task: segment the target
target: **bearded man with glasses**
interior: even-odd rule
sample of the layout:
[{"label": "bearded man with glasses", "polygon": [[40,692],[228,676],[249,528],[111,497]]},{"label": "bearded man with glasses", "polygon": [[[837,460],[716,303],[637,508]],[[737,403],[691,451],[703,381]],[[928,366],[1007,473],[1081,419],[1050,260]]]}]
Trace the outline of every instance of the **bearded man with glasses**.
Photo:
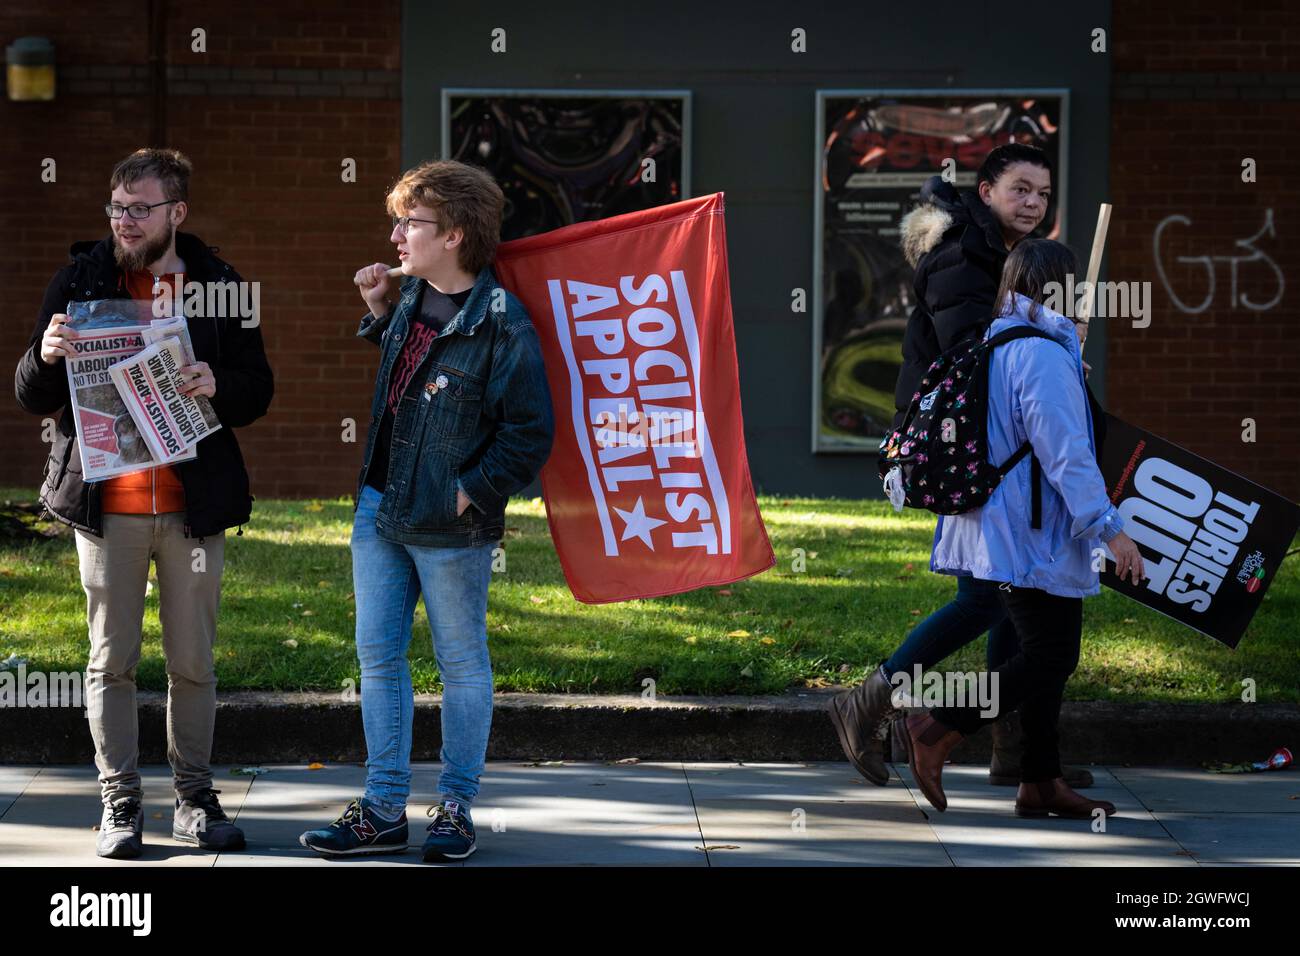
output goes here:
[{"label": "bearded man with glasses", "polygon": [[245,837],[220,808],[210,766],[216,702],[213,652],[227,528],[247,523],[251,512],[249,481],[234,432],[266,414],[274,386],[257,320],[248,325],[240,316],[205,316],[189,302],[184,309],[197,363],[181,367],[186,394],[207,396],[223,427],[196,444],[197,458],[90,482],[84,481],[66,369],[76,335],[65,313],[70,300],[174,298],[171,283],[241,283],[241,277],[195,236],[177,230],[187,217],[191,161],[174,149],[140,149],[116,165],[110,178],[109,237],[71,245],[69,262],[50,281],[29,346],[18,363],[15,386],[18,403],[31,414],[50,415],[62,409],[39,497],[53,517],[75,528],[81,579],[86,594],[90,644],[86,680],[90,729],[95,746],[103,810],[97,838],[97,854],[113,858],[138,857],[142,851],[143,795],[139,771],[135,673],[141,654],[142,624],[150,560],[156,564],[162,641],[168,677],[167,747],[175,794],[172,836],[177,841],[215,851],[243,849]]}]

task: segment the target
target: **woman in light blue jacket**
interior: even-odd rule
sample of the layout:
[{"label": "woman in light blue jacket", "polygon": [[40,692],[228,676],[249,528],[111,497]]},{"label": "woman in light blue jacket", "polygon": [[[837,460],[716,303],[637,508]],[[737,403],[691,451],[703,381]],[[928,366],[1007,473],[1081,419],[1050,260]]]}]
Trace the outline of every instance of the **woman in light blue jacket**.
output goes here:
[{"label": "woman in light blue jacket", "polygon": [[[1031,463],[1028,456],[1008,473],[983,507],[963,514],[938,519],[930,565],[933,571],[1001,582],[999,594],[1020,639],[1021,651],[992,673],[999,714],[1020,707],[1025,742],[1015,812],[1029,816],[1090,817],[1097,808],[1113,814],[1113,804],[1085,799],[1061,780],[1057,727],[1064,685],[1078,663],[1082,624],[1082,598],[1099,592],[1097,552],[1106,544],[1116,561],[1118,575],[1141,581],[1143,561],[1110,500],[1097,464],[1081,354],[1081,326],[1043,304],[1054,290],[1059,294],[1078,265],[1069,248],[1049,240],[1024,240],[1009,255],[996,301],[1003,303],[989,330],[989,337],[1018,326],[1036,327],[1051,338],[1023,337],[996,347],[990,359],[987,408],[989,461],[1005,462],[1027,439],[1041,466],[1041,529],[1032,529]],[[946,808],[941,782],[942,764],[955,744],[993,719],[974,707],[947,707],[909,717],[906,727],[911,769],[923,793],[938,811]]]}]

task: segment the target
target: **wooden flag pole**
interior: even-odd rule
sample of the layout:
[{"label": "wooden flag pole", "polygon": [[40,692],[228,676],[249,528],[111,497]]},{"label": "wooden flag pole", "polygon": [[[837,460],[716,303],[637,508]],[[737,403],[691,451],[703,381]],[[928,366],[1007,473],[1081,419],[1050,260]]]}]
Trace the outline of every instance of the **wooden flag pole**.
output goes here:
[{"label": "wooden flag pole", "polygon": [[1112,207],[1110,203],[1101,203],[1090,257],[1086,276],[1087,293],[1080,309],[1080,314],[1077,318],[1084,324],[1084,340],[1086,342],[1087,326],[1092,316],[1096,293],[1096,285],[1104,250]]}]

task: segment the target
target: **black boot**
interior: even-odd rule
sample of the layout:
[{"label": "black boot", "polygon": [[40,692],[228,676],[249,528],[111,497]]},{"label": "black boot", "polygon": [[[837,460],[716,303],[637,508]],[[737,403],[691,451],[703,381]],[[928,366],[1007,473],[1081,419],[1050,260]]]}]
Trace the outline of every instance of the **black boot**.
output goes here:
[{"label": "black boot", "polygon": [[867,680],[853,689],[835,696],[829,703],[828,710],[845,756],[866,779],[879,786],[885,786],[889,779],[889,771],[882,756],[880,742],[892,720],[902,714],[891,702],[892,687],[882,668],[878,668]]},{"label": "black boot", "polygon": [[[990,784],[1000,786],[1018,786],[1020,781],[1022,742],[1022,731],[1019,711],[1013,711],[993,722],[990,727],[993,737],[993,745],[989,776]],[[1062,773],[1066,786],[1072,789],[1083,789],[1093,785],[1093,775],[1085,768],[1062,766]]]}]

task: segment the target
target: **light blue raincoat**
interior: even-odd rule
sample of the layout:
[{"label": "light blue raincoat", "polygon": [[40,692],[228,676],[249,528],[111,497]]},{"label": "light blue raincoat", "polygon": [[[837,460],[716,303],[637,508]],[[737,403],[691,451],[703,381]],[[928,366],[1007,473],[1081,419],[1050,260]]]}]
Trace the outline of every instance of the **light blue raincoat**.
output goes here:
[{"label": "light blue raincoat", "polygon": [[1028,455],[1006,475],[983,507],[960,515],[940,516],[935,533],[930,570],[1003,582],[1067,597],[1096,595],[1100,589],[1092,552],[1123,530],[1123,520],[1110,502],[1095,457],[1091,416],[1086,395],[1080,347],[1072,321],[1042,305],[1034,322],[1027,316],[1032,300],[1015,293],[1013,313],[994,319],[988,337],[1024,324],[1049,333],[1059,344],[1040,338],[1021,338],[996,347],[990,360],[988,402],[988,459],[997,465],[1007,460],[1027,438],[1042,467],[1041,530],[1031,529],[1031,461]]}]

